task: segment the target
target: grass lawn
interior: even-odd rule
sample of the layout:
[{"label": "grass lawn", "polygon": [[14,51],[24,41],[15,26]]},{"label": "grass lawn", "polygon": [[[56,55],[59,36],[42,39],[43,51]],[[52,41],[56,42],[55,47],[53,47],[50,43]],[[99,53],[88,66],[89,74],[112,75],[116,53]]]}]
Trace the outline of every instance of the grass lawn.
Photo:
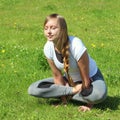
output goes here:
[{"label": "grass lawn", "polygon": [[[120,4],[118,0],[60,0],[44,0],[46,1],[38,0],[1,0],[0,3],[0,97],[0,120],[81,120],[118,120],[120,117],[120,60],[120,11]],[[35,98],[28,95],[27,90],[30,84],[35,81],[41,79],[48,77],[52,75],[47,63],[46,64],[45,59],[43,53],[43,47],[46,41],[43,34],[43,23],[46,16],[52,13],[58,13],[65,17],[68,25],[69,34],[74,35],[82,39],[88,50],[90,54],[96,61],[99,67],[103,73],[108,87],[108,96],[106,100],[102,103],[95,105],[91,111],[84,113],[78,111],[78,107],[83,103],[72,101],[70,101],[67,106],[68,107],[60,106],[57,108],[53,107],[53,103],[60,102],[56,99],[51,99]]]}]

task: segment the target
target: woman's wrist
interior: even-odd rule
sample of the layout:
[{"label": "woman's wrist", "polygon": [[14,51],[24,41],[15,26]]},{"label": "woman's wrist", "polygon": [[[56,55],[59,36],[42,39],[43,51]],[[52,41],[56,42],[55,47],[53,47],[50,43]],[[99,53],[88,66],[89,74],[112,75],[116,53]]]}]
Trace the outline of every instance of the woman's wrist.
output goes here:
[{"label": "woman's wrist", "polygon": [[89,88],[91,84],[91,80],[89,79],[87,80],[82,83],[82,89],[88,89]]},{"label": "woman's wrist", "polygon": [[88,87],[90,88],[83,88],[81,92],[81,95],[86,96],[90,95],[92,93],[93,89],[93,85],[92,84]]}]

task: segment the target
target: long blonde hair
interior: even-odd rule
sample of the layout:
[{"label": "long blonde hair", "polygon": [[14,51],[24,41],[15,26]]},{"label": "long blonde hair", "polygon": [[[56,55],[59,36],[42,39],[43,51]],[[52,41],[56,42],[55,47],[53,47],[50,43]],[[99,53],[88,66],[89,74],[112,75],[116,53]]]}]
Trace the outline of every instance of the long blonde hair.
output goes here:
[{"label": "long blonde hair", "polygon": [[66,73],[68,80],[68,82],[70,86],[74,86],[74,83],[72,79],[69,74],[69,39],[68,34],[66,21],[65,20],[61,15],[57,14],[50,14],[50,15],[46,17],[44,24],[44,27],[48,21],[53,18],[56,18],[57,19],[60,26],[60,31],[59,38],[56,45],[57,49],[62,53],[64,66],[64,72]]}]

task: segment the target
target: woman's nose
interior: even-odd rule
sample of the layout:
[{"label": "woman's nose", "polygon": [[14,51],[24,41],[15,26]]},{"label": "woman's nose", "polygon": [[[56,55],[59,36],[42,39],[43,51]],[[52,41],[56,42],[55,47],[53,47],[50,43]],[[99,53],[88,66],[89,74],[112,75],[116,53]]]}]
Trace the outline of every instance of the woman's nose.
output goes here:
[{"label": "woman's nose", "polygon": [[50,28],[46,31],[49,33],[51,33],[51,29]]}]

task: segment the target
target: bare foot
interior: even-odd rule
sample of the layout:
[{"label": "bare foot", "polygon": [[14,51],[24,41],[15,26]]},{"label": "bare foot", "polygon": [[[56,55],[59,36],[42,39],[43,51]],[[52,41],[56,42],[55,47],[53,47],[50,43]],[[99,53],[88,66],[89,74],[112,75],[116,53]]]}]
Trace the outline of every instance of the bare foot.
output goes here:
[{"label": "bare foot", "polygon": [[82,112],[90,111],[92,109],[93,105],[94,104],[87,104],[85,107],[84,105],[79,107],[78,110],[79,111],[84,111]]},{"label": "bare foot", "polygon": [[65,108],[67,105],[67,96],[62,96],[61,99],[61,103],[62,101],[61,106],[62,104]]},{"label": "bare foot", "polygon": [[62,106],[66,107],[67,105],[67,100],[66,96],[61,96],[60,99],[61,101],[53,103],[52,106],[56,108],[60,107],[58,106]]},{"label": "bare foot", "polygon": [[53,107],[57,108],[62,105],[62,106],[67,107],[67,103],[65,102],[66,103],[62,102],[61,103],[57,103],[52,105]]},{"label": "bare foot", "polygon": [[57,104],[53,104],[52,106],[56,108],[57,108],[61,105],[59,103]]}]

